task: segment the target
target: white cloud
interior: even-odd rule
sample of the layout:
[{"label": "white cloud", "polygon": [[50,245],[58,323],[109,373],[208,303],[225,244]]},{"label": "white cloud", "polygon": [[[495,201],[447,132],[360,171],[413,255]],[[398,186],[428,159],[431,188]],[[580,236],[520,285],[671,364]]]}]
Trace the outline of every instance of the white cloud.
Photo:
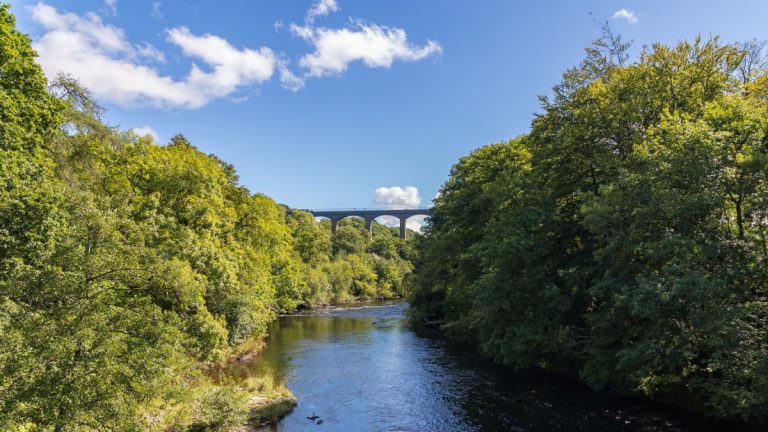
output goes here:
[{"label": "white cloud", "polygon": [[141,58],[162,62],[166,58],[163,53],[148,44],[134,45],[128,42],[122,29],[103,23],[97,15],[90,13],[80,16],[70,13],[60,13],[54,8],[41,2],[31,8],[33,18],[48,31],[33,44],[40,56],[39,61],[48,76],[53,77],[59,72],[69,73],[76,77],[98,97],[124,106],[147,105],[158,107],[198,108],[215,99],[225,97],[241,87],[261,83],[271,78],[278,63],[276,56],[268,47],[255,50],[247,48],[237,49],[223,39],[210,34],[196,36],[183,26],[167,30],[167,40],[180,47],[184,55],[201,60],[210,71],[204,71],[194,63],[187,77],[182,80],[163,75],[155,68],[142,64]]},{"label": "white cloud", "polygon": [[306,40],[311,40],[314,34],[314,29],[311,25],[301,26],[294,23],[291,23],[289,26],[290,31],[295,35],[300,37]]},{"label": "white cloud", "polygon": [[256,83],[260,83],[270,79],[277,65],[277,59],[274,53],[267,47],[262,47],[257,51],[246,48],[239,50],[222,38],[208,34],[201,36],[194,35],[186,27],[177,27],[167,31],[169,41],[180,47],[185,55],[200,59],[212,68],[213,72],[204,72],[193,64],[186,82],[188,86],[211,99],[225,96],[236,90],[239,86]]},{"label": "white cloud", "polygon": [[117,15],[117,0],[104,0],[104,2],[108,8],[109,8],[112,15],[115,16]]},{"label": "white cloud", "polygon": [[46,36],[53,34],[57,35],[62,34],[75,35],[80,39],[89,43],[108,53],[114,53],[129,54],[132,50],[132,46],[126,41],[123,30],[115,27],[103,24],[100,17],[92,13],[88,13],[81,17],[72,13],[61,14],[53,7],[43,3],[39,3],[31,8],[33,19],[49,31]]},{"label": "white cloud", "polygon": [[370,68],[379,67],[389,68],[396,60],[409,61],[416,61],[442,52],[442,48],[438,42],[429,40],[422,46],[414,45],[408,42],[405,30],[355,20],[353,28],[331,29],[292,25],[290,30],[313,45],[314,52],[304,55],[300,60],[300,65],[307,71],[309,76],[318,77],[343,73],[351,62],[360,61]]},{"label": "white cloud", "polygon": [[308,23],[312,23],[316,17],[322,16],[326,16],[333,12],[337,12],[339,9],[339,7],[335,0],[317,0],[312,6],[307,13],[306,20]]},{"label": "white cloud", "polygon": [[152,137],[154,142],[159,142],[160,138],[159,134],[152,128],[149,126],[144,126],[140,127],[136,127],[131,130],[138,136],[148,136],[148,135]]},{"label": "white cloud", "polygon": [[303,87],[306,78],[343,74],[350,64],[358,60],[370,68],[390,68],[395,61],[417,61],[433,55],[442,54],[442,47],[438,42],[429,40],[423,45],[415,45],[409,42],[405,30],[400,28],[384,26],[359,20],[351,20],[352,26],[345,28],[314,27],[315,17],[325,16],[340,9],[335,0],[317,0],[308,11],[303,26],[292,22],[288,27],[292,33],[308,42],[315,50],[301,57],[299,63],[304,71],[301,75],[291,75],[290,85],[286,85],[284,80],[284,86],[293,90]]},{"label": "white cloud", "polygon": [[626,9],[620,9],[613,14],[609,19],[622,19],[626,21],[631,24],[635,24],[639,22],[639,19],[634,11]]},{"label": "white cloud", "polygon": [[[438,42],[430,41],[423,45],[415,45],[409,42],[403,29],[356,21],[348,28],[314,27],[314,19],[340,10],[335,0],[316,0],[308,11],[304,25],[290,24],[291,32],[308,42],[314,50],[299,58],[300,74],[289,70],[289,61],[284,54],[276,53],[266,46],[257,49],[233,47],[227,40],[212,34],[195,35],[184,25],[166,30],[166,40],[181,49],[182,55],[200,62],[191,64],[189,73],[184,77],[175,77],[161,73],[157,66],[166,62],[166,53],[147,43],[131,43],[123,29],[105,23],[94,13],[77,14],[60,12],[55,8],[42,2],[30,7],[32,18],[46,30],[33,44],[39,55],[39,62],[50,79],[62,71],[76,77],[99,98],[127,107],[150,106],[161,108],[199,108],[216,99],[243,100],[232,95],[237,90],[263,83],[277,74],[282,86],[292,91],[298,91],[304,87],[307,78],[342,74],[350,63],[358,61],[369,67],[388,68],[396,61],[415,61],[443,52]],[[160,1],[152,1],[152,16],[162,18]],[[117,0],[104,0],[106,5],[116,11]],[[283,24],[276,24],[277,31]]]},{"label": "white cloud", "polygon": [[[380,187],[375,190],[375,203],[389,209],[418,208],[421,202],[421,198],[417,188],[412,186],[401,187],[396,186],[394,187]],[[420,232],[425,217],[421,216],[413,216],[407,220],[406,225],[409,229]],[[386,226],[395,227],[399,227],[399,219],[391,216],[383,216],[376,219],[378,222]]]},{"label": "white cloud", "polygon": [[145,42],[143,45],[136,46],[137,53],[141,56],[162,63],[166,63],[166,58],[164,53],[160,51],[150,44]]},{"label": "white cloud", "polygon": [[403,187],[395,186],[393,187],[380,187],[375,190],[375,203],[384,207],[390,209],[417,208],[422,201],[417,188],[412,186]]}]

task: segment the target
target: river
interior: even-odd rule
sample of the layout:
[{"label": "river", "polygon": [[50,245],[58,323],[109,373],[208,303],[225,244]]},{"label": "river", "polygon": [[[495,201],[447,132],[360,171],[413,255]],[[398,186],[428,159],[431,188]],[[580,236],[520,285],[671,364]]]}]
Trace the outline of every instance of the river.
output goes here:
[{"label": "river", "polygon": [[[292,413],[264,431],[615,431],[676,431],[737,430],[707,421],[701,417],[643,400],[616,397],[594,392],[577,382],[540,373],[513,373],[509,369],[495,365],[458,346],[453,346],[442,339],[418,336],[407,327],[405,320],[406,303],[393,302],[352,308],[322,310],[311,314],[281,317],[271,325],[265,349],[247,363],[233,363],[225,373],[236,379],[252,375],[272,374],[275,379],[286,384],[298,399],[298,405]],[[315,422],[306,418],[317,415]]]}]

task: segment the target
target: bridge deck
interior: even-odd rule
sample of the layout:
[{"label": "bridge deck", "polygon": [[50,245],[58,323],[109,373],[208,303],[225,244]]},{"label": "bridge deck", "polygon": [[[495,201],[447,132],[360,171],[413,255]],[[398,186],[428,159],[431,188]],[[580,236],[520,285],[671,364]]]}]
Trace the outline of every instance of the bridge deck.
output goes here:
[{"label": "bridge deck", "polygon": [[317,217],[325,217],[330,219],[334,219],[352,216],[364,218],[374,218],[382,216],[409,217],[418,215],[431,216],[432,212],[431,209],[359,209],[335,210],[305,210]]}]

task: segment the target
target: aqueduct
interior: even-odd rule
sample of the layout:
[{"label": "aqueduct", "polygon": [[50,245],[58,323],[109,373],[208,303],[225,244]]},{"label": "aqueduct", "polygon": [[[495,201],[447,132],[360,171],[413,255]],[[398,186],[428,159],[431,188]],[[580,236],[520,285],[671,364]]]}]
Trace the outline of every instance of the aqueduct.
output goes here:
[{"label": "aqueduct", "polygon": [[429,217],[433,214],[431,209],[345,209],[323,210],[314,210],[304,209],[316,217],[320,217],[329,219],[331,223],[332,234],[336,232],[340,220],[347,217],[359,217],[365,219],[365,226],[370,234],[372,227],[372,223],[375,218],[383,216],[390,216],[398,218],[400,222],[400,238],[406,239],[407,235],[406,222],[411,216],[425,216]]}]

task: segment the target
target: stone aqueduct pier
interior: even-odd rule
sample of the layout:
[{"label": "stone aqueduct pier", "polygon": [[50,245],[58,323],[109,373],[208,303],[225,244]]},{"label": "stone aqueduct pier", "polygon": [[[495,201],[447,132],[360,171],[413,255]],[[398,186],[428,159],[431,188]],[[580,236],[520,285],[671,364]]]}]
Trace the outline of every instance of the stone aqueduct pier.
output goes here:
[{"label": "stone aqueduct pier", "polygon": [[413,216],[425,216],[429,217],[433,214],[431,209],[349,209],[341,210],[337,209],[331,210],[315,210],[303,209],[316,217],[320,217],[330,219],[332,232],[335,235],[340,220],[347,217],[358,217],[365,220],[365,228],[371,233],[373,220],[378,217],[383,216],[390,216],[398,218],[400,222],[400,238],[405,239],[407,235],[406,223],[409,218]]}]

